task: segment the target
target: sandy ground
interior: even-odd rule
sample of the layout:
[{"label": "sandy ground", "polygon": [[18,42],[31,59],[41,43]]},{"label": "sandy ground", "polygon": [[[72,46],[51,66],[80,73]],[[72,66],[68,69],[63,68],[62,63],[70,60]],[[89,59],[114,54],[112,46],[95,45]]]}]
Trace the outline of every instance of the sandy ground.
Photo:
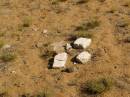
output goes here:
[{"label": "sandy ground", "polygon": [[[90,0],[86,3],[80,4],[75,4],[73,0],[68,0],[61,2],[57,4],[51,4],[51,0],[0,0],[0,34],[1,32],[0,39],[5,41],[6,44],[12,45],[17,53],[17,57],[15,61],[10,62],[6,63],[1,62],[0,73],[0,89],[1,97],[25,97],[23,95],[29,94],[30,95],[34,95],[46,88],[54,92],[53,97],[80,97],[80,85],[84,82],[88,80],[97,79],[101,77],[111,77],[118,80],[121,80],[129,86],[130,84],[130,43],[124,42],[125,38],[130,37],[130,4],[129,0],[106,0],[102,3],[101,0]],[[100,26],[94,29],[91,29],[90,34],[91,32],[93,36],[91,45],[87,50],[94,55],[95,55],[91,61],[84,65],[78,64],[76,66],[79,68],[77,72],[69,73],[61,72],[61,69],[48,69],[48,60],[44,58],[39,57],[41,51],[36,46],[36,44],[41,43],[45,45],[51,43],[58,42],[63,40],[68,41],[67,38],[71,34],[75,33],[74,31],[75,27],[79,25],[83,22],[93,19],[100,21]],[[112,89],[102,94],[96,97],[130,97],[130,89],[125,87],[113,87]],[[128,27],[117,27],[116,24],[121,21],[124,21],[128,23]],[[70,60],[70,55],[66,66],[73,66],[74,64]],[[24,21],[29,23],[29,27],[23,27],[21,26]],[[47,34],[42,32],[45,30],[48,30]]]}]

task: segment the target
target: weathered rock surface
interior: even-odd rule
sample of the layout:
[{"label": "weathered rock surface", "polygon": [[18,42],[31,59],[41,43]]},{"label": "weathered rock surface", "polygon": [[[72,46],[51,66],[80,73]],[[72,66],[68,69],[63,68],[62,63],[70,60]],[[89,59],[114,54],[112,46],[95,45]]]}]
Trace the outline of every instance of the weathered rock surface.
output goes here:
[{"label": "weathered rock surface", "polygon": [[65,67],[65,66],[67,59],[68,55],[67,57],[67,53],[60,53],[58,54],[54,57],[53,69],[54,68],[60,68]]},{"label": "weathered rock surface", "polygon": [[91,54],[85,51],[83,52],[82,52],[76,57],[76,61],[81,63],[84,64],[88,62],[91,58]]},{"label": "weathered rock surface", "polygon": [[66,43],[63,41],[59,42],[56,42],[50,45],[50,48],[57,53],[60,53],[65,51],[65,48],[64,47]]},{"label": "weathered rock surface", "polygon": [[90,46],[90,45],[92,41],[91,39],[87,38],[81,38],[83,37],[79,38],[78,39],[74,41],[74,47],[77,48],[85,49]]},{"label": "weathered rock surface", "polygon": [[68,50],[72,49],[72,48],[71,44],[67,43],[65,49]]}]

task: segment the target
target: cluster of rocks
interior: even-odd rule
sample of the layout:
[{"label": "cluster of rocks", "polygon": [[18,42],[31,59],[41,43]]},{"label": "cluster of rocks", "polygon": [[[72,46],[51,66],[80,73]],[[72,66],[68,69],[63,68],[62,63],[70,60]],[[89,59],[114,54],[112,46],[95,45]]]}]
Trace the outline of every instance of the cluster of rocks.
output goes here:
[{"label": "cluster of rocks", "polygon": [[[64,43],[60,42],[55,44],[56,43],[52,44],[54,46],[54,50],[58,53],[54,58],[53,65],[52,63],[52,68],[63,68],[67,66],[65,66],[68,56],[67,52],[64,51],[66,50],[67,51],[71,51],[73,49],[82,49],[82,53],[81,51],[77,56],[76,54],[76,58],[74,55],[75,59],[75,64],[76,62],[84,64],[88,62],[91,58],[91,54],[88,52],[84,50],[88,47],[89,47],[92,41],[90,38],[82,38],[82,37],[77,39],[71,44],[67,43],[67,44],[63,46]],[[65,47],[65,50],[63,50],[62,47]]]}]

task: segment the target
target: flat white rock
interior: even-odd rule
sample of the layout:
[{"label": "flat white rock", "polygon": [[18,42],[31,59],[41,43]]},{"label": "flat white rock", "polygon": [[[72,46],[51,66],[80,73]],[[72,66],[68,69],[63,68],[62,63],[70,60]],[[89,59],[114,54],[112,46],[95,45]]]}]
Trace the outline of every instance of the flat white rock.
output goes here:
[{"label": "flat white rock", "polygon": [[80,48],[85,49],[90,46],[90,45],[92,41],[90,38],[81,38],[83,37],[79,38],[78,39],[74,41],[74,47],[76,48]]},{"label": "flat white rock", "polygon": [[65,67],[65,66],[67,59],[68,55],[67,57],[67,53],[60,53],[58,54],[54,57],[53,69],[54,68],[60,68]]},{"label": "flat white rock", "polygon": [[77,61],[83,64],[87,63],[91,58],[91,54],[86,51],[81,52],[76,58],[76,62]]}]

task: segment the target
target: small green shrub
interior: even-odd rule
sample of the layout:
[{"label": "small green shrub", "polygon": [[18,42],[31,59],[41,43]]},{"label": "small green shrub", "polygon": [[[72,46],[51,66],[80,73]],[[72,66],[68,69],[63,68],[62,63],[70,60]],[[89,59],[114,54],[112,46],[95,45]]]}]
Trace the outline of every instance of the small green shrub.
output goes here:
[{"label": "small green shrub", "polygon": [[130,43],[130,36],[129,36],[125,38],[124,41],[126,43]]},{"label": "small green shrub", "polygon": [[85,31],[83,30],[87,31],[91,29],[93,29],[99,26],[100,24],[100,22],[96,20],[94,20],[84,23],[77,27],[76,28],[75,30],[78,31]]},{"label": "small green shrub", "polygon": [[78,38],[79,37],[89,38],[92,38],[92,33],[91,32],[83,31],[78,31],[77,33],[76,31],[74,35]]},{"label": "small green shrub", "polygon": [[52,96],[53,92],[48,90],[49,89],[44,89],[44,90],[35,95],[34,97],[53,97],[53,94]]},{"label": "small green shrub", "polygon": [[130,1],[128,0],[128,2],[127,0],[123,6],[129,7],[130,9]]},{"label": "small green shrub", "polygon": [[87,91],[92,94],[102,93],[105,89],[105,87],[103,83],[101,82],[89,82],[88,85]]},{"label": "small green shrub", "polygon": [[23,19],[23,25],[21,26],[26,27],[30,27],[30,26],[32,23],[32,17],[28,17],[30,16],[26,17]]},{"label": "small green shrub", "polygon": [[4,44],[4,43],[1,39],[0,41],[0,48],[2,48]]},{"label": "small green shrub", "polygon": [[1,60],[5,62],[13,61],[16,57],[17,56],[13,53],[9,52],[3,52],[0,57]]},{"label": "small green shrub", "polygon": [[19,31],[24,31],[26,27],[27,28],[30,27],[32,24],[32,17],[31,16],[27,16],[22,19],[22,23],[18,24],[17,29]]},{"label": "small green shrub", "polygon": [[107,78],[105,78],[101,79],[101,80],[105,86],[106,90],[108,90],[112,87],[114,83],[113,79],[109,78],[105,79]]},{"label": "small green shrub", "polygon": [[78,31],[74,32],[74,34],[69,34],[67,40],[70,41],[74,41],[78,38],[80,37],[87,38],[93,38],[93,33],[92,32],[84,31]]},{"label": "small green shrub", "polygon": [[83,88],[82,86],[82,91],[83,93],[92,94],[100,94],[107,90],[109,90],[112,85],[113,85],[113,81],[111,79],[107,79],[103,78],[104,79],[100,79],[95,81],[90,81],[84,84]]},{"label": "small green shrub", "polygon": [[6,34],[4,32],[0,32],[0,37],[2,37]]}]

